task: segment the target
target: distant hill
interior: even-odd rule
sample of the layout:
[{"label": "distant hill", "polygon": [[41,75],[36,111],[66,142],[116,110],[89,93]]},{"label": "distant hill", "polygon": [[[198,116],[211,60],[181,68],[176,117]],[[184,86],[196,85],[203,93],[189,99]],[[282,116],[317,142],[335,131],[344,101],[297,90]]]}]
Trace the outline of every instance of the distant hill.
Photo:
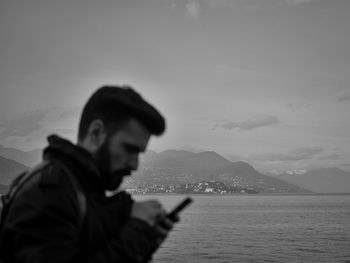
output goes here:
[{"label": "distant hill", "polygon": [[202,172],[206,173],[221,167],[229,166],[232,163],[218,154],[214,152],[210,152],[208,151],[199,153],[195,153],[186,151],[178,150],[167,150],[156,155],[150,160],[145,163],[145,166],[151,167],[164,168],[168,168],[183,169],[198,173]]},{"label": "distant hill", "polygon": [[276,175],[278,178],[299,186],[309,189],[314,192],[319,193],[350,193],[350,173],[335,167],[331,168],[323,168],[309,171],[303,174],[284,174]]},{"label": "distant hill", "polygon": [[129,184],[134,184],[138,185],[147,184],[174,184],[193,183],[208,180],[214,180],[221,181],[229,185],[248,187],[252,187],[260,192],[271,193],[279,192],[282,193],[305,193],[310,191],[273,177],[261,174],[253,168],[250,164],[243,162],[231,162],[215,152],[211,151],[207,151],[196,153],[179,150],[169,150],[159,153],[152,152],[146,153],[142,159],[139,171],[137,172],[128,180]]},{"label": "distant hill", "polygon": [[[4,185],[0,184],[0,195],[3,194],[7,193],[9,186],[8,185]],[[0,206],[1,208],[1,203]]]},{"label": "distant hill", "polygon": [[30,151],[23,151],[13,148],[8,148],[1,145],[0,146],[0,156],[4,157],[5,158],[13,160],[25,165],[31,167],[37,164],[41,161],[42,155],[41,157],[42,151],[43,150],[39,149],[35,149]]},{"label": "distant hill", "polygon": [[150,150],[147,150],[146,152],[140,155],[140,162],[142,163],[150,161],[156,158],[157,158],[158,153],[154,151]]},{"label": "distant hill", "polygon": [[13,178],[19,174],[20,173],[28,169],[28,167],[15,161],[5,158],[0,156],[0,185],[9,185]]}]

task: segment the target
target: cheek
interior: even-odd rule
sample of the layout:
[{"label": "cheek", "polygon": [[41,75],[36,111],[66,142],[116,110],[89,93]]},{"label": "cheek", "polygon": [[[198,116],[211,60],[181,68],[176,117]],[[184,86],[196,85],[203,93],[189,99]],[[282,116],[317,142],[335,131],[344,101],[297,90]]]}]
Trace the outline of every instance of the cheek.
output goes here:
[{"label": "cheek", "polygon": [[111,159],[110,162],[111,170],[114,171],[121,168],[125,167],[125,166],[127,162],[127,158],[125,153],[119,152],[111,152],[111,156],[110,154]]},{"label": "cheek", "polygon": [[112,136],[109,141],[109,148],[110,158],[109,163],[110,161],[110,167],[111,171],[115,171],[121,169],[123,169],[127,163],[127,152],[126,152],[124,147],[123,146],[123,139],[120,135],[118,136]]}]

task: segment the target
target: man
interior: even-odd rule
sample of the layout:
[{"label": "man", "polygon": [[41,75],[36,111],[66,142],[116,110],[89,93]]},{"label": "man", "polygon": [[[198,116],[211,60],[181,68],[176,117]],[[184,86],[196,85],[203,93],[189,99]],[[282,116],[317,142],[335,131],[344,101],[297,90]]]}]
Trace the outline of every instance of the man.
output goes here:
[{"label": "man", "polygon": [[76,145],[56,135],[48,136],[49,146],[44,149],[43,156],[44,162],[30,172],[30,176],[25,179],[23,175],[15,179],[7,196],[9,202],[7,212],[2,221],[0,251],[3,262],[20,263],[48,263],[92,262],[96,263],[129,262],[150,262],[153,254],[172,228],[175,222],[168,219],[162,205],[156,200],[136,202],[125,192],[120,192],[111,197],[105,195],[106,190],[116,190],[122,182],[123,178],[138,168],[139,154],[145,151],[151,135],[161,135],[165,129],[165,121],[159,112],[130,87],[115,87],[108,86],[98,89],[89,99],[82,112],[78,134],[78,141]]}]

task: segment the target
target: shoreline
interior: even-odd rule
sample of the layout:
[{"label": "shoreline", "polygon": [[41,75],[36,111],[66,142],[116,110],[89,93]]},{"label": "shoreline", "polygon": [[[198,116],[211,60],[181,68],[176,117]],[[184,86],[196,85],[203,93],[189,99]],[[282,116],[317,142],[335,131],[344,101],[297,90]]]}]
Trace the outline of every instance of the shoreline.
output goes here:
[{"label": "shoreline", "polygon": [[238,194],[240,193],[234,194],[211,194],[199,193],[201,194],[194,193],[196,194],[190,193],[186,194],[174,193],[148,193],[142,194],[134,193],[131,195],[142,196],[152,195],[161,196],[345,196],[350,195],[350,193],[270,193],[250,194]]}]

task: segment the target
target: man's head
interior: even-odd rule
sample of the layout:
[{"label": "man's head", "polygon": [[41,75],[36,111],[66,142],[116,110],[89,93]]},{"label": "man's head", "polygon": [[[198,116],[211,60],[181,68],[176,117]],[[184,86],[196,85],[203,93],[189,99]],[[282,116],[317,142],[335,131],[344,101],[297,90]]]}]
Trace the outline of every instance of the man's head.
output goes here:
[{"label": "man's head", "polygon": [[97,90],[89,99],[83,110],[79,126],[78,139],[78,145],[89,151],[94,157],[102,176],[102,180],[106,190],[115,190],[121,184],[123,177],[129,174],[138,167],[138,155],[145,150],[151,135],[161,135],[165,129],[165,120],[157,110],[149,104],[137,93],[129,87],[124,87],[106,86]]}]

